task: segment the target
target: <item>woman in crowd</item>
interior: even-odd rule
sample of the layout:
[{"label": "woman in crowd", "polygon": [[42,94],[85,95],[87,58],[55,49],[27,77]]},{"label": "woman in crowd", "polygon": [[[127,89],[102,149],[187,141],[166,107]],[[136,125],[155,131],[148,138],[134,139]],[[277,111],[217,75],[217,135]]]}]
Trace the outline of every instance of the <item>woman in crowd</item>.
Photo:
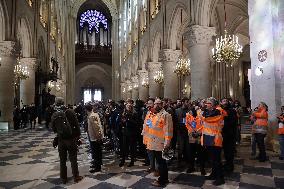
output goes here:
[{"label": "woman in crowd", "polygon": [[266,161],[267,157],[266,158],[266,153],[264,139],[267,133],[268,127],[268,107],[264,102],[260,102],[260,103],[257,108],[252,114],[252,119],[256,120],[255,121],[253,125],[253,134],[257,145],[259,150],[259,156],[255,159],[257,159],[261,162],[262,162]]}]

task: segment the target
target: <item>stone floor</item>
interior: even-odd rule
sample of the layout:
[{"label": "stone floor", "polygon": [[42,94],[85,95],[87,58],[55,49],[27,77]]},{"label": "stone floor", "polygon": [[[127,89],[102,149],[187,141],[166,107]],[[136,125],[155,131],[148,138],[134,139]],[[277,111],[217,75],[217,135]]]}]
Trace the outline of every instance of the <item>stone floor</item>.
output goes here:
[{"label": "stone floor", "polygon": [[[122,188],[135,188],[139,189],[154,188],[150,184],[155,178],[152,174],[148,174],[143,171],[147,168],[142,166],[142,162],[138,161],[134,167],[130,168],[118,168],[118,159],[113,153],[105,151],[103,156],[104,160],[104,165],[102,173],[91,174],[88,172],[89,166],[89,157],[86,151],[86,146],[81,146],[79,156],[79,165],[80,173],[85,178],[79,183],[75,184],[71,178],[70,165],[68,165],[68,171],[69,181],[67,185],[61,185],[59,177],[59,166],[57,149],[54,149],[51,144],[54,134],[48,131],[37,129],[39,130],[33,131],[28,130],[22,131],[0,132],[0,188],[15,188],[19,189],[30,188],[46,189],[57,188],[68,188],[73,189],[78,188],[82,189],[89,188],[108,189],[113,188],[117,189]],[[260,163],[253,160],[249,160],[249,148],[244,146],[238,149],[239,152],[236,161],[236,167],[235,171],[230,177],[226,177],[226,184],[219,187],[213,186],[211,181],[206,181],[198,172],[191,174],[186,174],[185,170],[185,166],[177,167],[175,163],[170,168],[169,174],[170,182],[166,188],[178,189],[187,188],[198,188],[211,189],[215,188],[234,189],[234,188],[247,189],[255,188],[257,189],[280,188],[284,188],[284,161],[278,160],[276,156],[270,155],[270,162]]]}]

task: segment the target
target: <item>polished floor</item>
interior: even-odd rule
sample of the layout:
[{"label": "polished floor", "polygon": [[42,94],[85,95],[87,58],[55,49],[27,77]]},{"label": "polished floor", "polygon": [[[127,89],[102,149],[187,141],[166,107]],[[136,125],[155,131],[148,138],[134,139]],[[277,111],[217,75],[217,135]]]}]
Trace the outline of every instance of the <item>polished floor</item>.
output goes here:
[{"label": "polished floor", "polygon": [[[10,189],[11,188],[32,188],[45,189],[58,188],[105,189],[135,188],[140,189],[153,188],[150,183],[156,178],[152,175],[145,172],[146,167],[142,167],[142,162],[138,161],[134,167],[129,168],[125,167],[121,168],[118,167],[118,157],[112,153],[104,151],[104,166],[102,172],[94,174],[89,173],[89,158],[85,144],[81,146],[79,151],[79,167],[80,173],[85,178],[79,183],[75,184],[71,177],[70,166],[68,163],[68,173],[69,181],[66,185],[62,185],[59,178],[59,162],[57,149],[54,149],[51,144],[54,134],[43,129],[34,130],[3,132],[0,133],[0,188]],[[284,162],[277,159],[276,155],[270,153],[270,161],[264,163],[260,163],[254,160],[249,160],[249,148],[244,145],[238,149],[238,156],[236,160],[236,168],[234,173],[230,177],[226,177],[226,184],[218,187],[213,186],[211,181],[206,181],[202,175],[198,172],[191,174],[186,174],[186,169],[185,165],[179,166],[175,163],[171,164],[169,173],[170,183],[166,188],[178,189],[189,188],[200,188],[209,189],[217,188],[232,189],[236,188],[247,189],[256,188],[254,189],[284,188]]]}]

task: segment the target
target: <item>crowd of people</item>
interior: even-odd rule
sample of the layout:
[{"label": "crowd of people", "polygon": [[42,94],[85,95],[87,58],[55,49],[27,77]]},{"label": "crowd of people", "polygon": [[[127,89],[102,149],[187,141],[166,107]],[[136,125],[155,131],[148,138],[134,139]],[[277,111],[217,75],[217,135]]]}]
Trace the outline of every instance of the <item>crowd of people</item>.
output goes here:
[{"label": "crowd of people", "polygon": [[13,116],[14,128],[15,130],[23,128],[27,128],[27,127],[29,124],[31,129],[35,129],[36,121],[37,117],[37,111],[34,103],[29,105],[25,105],[21,108],[18,106],[15,107],[13,112]]},{"label": "crowd of people", "polygon": [[[197,170],[208,179],[213,181],[213,185],[220,185],[225,183],[224,176],[229,175],[234,171],[234,158],[236,154],[236,144],[240,143],[240,119],[242,112],[242,108],[239,102],[228,98],[217,101],[215,98],[211,97],[206,99],[190,102],[188,98],[179,99],[173,102],[171,99],[149,98],[146,103],[140,100],[134,101],[130,99],[123,101],[115,102],[110,99],[107,103],[99,102],[91,102],[84,105],[79,103],[77,106],[64,106],[64,100],[61,98],[56,98],[55,105],[51,107],[50,118],[48,121],[49,126],[58,134],[54,141],[54,147],[58,147],[60,162],[60,176],[64,184],[67,182],[67,171],[66,162],[68,152],[75,183],[83,179],[79,174],[77,160],[77,146],[82,143],[80,139],[80,128],[86,132],[88,137],[90,151],[92,159],[89,171],[92,173],[101,171],[103,155],[102,150],[104,148],[114,151],[120,159],[118,166],[124,167],[129,156],[128,167],[134,166],[137,159],[144,159],[144,165],[148,167],[147,172],[152,173],[159,178],[151,184],[155,186],[165,186],[168,182],[168,164],[176,159],[178,164],[187,163],[187,173],[191,173]],[[253,159],[263,162],[267,160],[264,140],[268,129],[268,106],[262,101],[257,108],[251,113],[250,121],[252,121],[252,152]],[[284,133],[284,107],[282,107],[282,114],[278,117],[279,121],[279,135],[281,149],[281,153],[279,159],[283,159]],[[211,169],[210,175],[206,176],[206,168],[208,165]],[[259,155],[256,157],[256,146],[258,147]],[[222,157],[222,150],[225,157]]]}]

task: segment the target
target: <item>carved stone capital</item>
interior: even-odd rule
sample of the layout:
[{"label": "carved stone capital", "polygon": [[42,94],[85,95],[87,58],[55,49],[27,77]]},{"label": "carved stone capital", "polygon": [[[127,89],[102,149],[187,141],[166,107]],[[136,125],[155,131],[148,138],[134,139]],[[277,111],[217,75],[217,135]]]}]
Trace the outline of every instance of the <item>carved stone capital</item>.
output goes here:
[{"label": "carved stone capital", "polygon": [[134,84],[138,83],[138,75],[133,76],[131,79],[133,84],[134,82]]},{"label": "carved stone capital", "polygon": [[160,53],[161,56],[160,56],[164,62],[177,62],[179,57],[180,57],[181,53],[181,50],[164,49],[163,49]]},{"label": "carved stone capital", "polygon": [[145,70],[138,70],[138,75],[140,80],[141,78],[144,79],[146,77],[148,77],[148,72]]},{"label": "carved stone capital", "polygon": [[131,81],[130,80],[126,80],[125,83],[125,84],[127,87],[132,85]]},{"label": "carved stone capital", "polygon": [[216,30],[214,27],[210,27],[197,25],[193,25],[193,26],[188,27],[186,32],[185,33],[185,39],[189,41],[189,45],[190,47],[197,44],[209,44],[212,40],[212,38],[215,34],[216,36]]},{"label": "carved stone capital", "polygon": [[35,70],[36,66],[36,58],[21,58],[20,60],[21,64],[28,67],[28,69],[33,70]]},{"label": "carved stone capital", "polygon": [[4,42],[0,42],[0,56],[14,56],[14,52],[15,42],[13,41],[2,41]]},{"label": "carved stone capital", "polygon": [[153,72],[161,70],[162,63],[160,62],[147,62],[147,65],[149,72]]}]

